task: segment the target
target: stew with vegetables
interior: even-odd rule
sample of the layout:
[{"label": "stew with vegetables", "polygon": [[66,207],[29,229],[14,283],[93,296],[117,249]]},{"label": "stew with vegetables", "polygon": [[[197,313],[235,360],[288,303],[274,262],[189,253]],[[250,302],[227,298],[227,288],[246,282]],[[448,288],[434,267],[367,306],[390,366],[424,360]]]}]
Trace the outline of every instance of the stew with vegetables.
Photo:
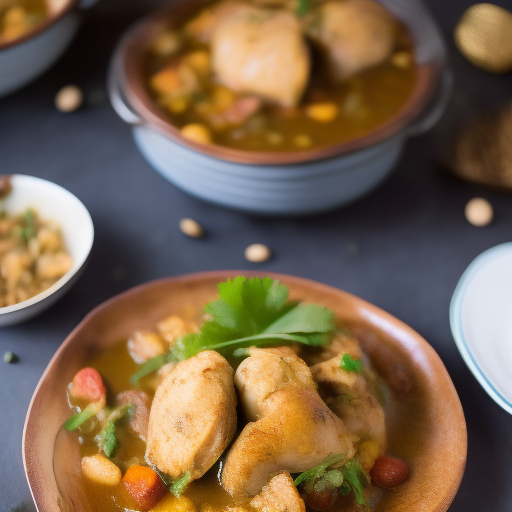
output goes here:
[{"label": "stew with vegetables", "polygon": [[173,314],[159,322],[152,331],[136,331],[128,338],[92,358],[89,366],[79,371],[67,389],[72,414],[63,426],[80,442],[82,480],[93,510],[109,511],[202,512],[293,512],[366,509],[384,510],[387,489],[401,484],[408,476],[408,465],[396,456],[396,439],[407,439],[396,425],[389,429],[386,411],[400,400],[378,375],[356,339],[348,330],[337,328],[333,312],[319,305],[288,300],[288,289],[276,279],[239,277],[219,284],[219,298],[206,304],[200,326],[199,317]]},{"label": "stew with vegetables", "polygon": [[42,221],[34,210],[28,209],[20,215],[11,216],[0,209],[0,308],[13,305],[29,299],[46,290],[55,283],[71,269],[73,263],[65,248],[59,227],[51,221]]},{"label": "stew with vegetables", "polygon": [[21,37],[31,30],[47,18],[48,10],[45,0],[0,0],[0,44],[12,41]]},{"label": "stew with vegetables", "polygon": [[336,145],[368,135],[394,116],[406,103],[416,83],[416,71],[413,42],[405,27],[379,3],[370,0],[219,0],[197,13],[180,26],[170,28],[156,35],[147,55],[148,88],[153,97],[165,111],[171,123],[180,129],[183,136],[200,144],[214,143],[236,149],[256,151],[292,151]]}]

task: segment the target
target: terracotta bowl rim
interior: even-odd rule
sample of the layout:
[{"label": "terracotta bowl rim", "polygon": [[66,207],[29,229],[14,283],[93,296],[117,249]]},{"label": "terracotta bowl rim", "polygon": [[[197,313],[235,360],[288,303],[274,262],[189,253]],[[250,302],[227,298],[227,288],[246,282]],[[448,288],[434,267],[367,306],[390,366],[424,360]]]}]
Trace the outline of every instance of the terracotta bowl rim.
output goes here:
[{"label": "terracotta bowl rim", "polygon": [[133,296],[152,287],[157,287],[163,284],[177,282],[196,282],[204,280],[214,280],[218,282],[240,275],[248,277],[262,277],[267,276],[285,283],[291,283],[304,286],[318,291],[336,295],[342,295],[386,322],[394,323],[403,335],[413,338],[420,348],[422,354],[428,359],[429,363],[435,363],[438,369],[436,373],[443,382],[449,388],[451,400],[456,411],[454,415],[460,421],[457,425],[461,452],[457,458],[458,465],[453,470],[454,480],[449,492],[442,498],[441,503],[433,512],[445,512],[453,500],[460,486],[465,469],[467,453],[467,429],[463,410],[456,390],[446,368],[435,350],[423,337],[402,321],[374,305],[350,293],[335,287],[306,278],[279,273],[259,271],[235,270],[217,270],[211,271],[196,272],[153,280],[133,287],[101,303],[85,316],[83,320],[78,324],[59,347],[49,362],[38,383],[31,399],[24,424],[22,440],[22,454],[24,469],[31,494],[37,509],[41,512],[59,512],[49,507],[45,497],[46,487],[35,486],[35,471],[39,462],[36,455],[28,454],[32,438],[27,436],[27,432],[33,422],[38,422],[32,412],[35,402],[44,398],[38,393],[45,382],[50,371],[65,349],[73,343],[78,332],[97,315],[117,301],[132,295]]},{"label": "terracotta bowl rim", "polygon": [[[406,102],[397,113],[367,135],[339,144],[305,150],[285,152],[251,151],[235,149],[215,144],[208,145],[197,143],[185,138],[178,129],[167,119],[164,111],[151,96],[144,81],[143,75],[140,71],[140,65],[153,34],[168,24],[171,16],[179,19],[199,5],[207,5],[211,0],[192,0],[166,6],[151,13],[130,27],[122,38],[115,51],[113,59],[114,78],[129,106],[140,118],[141,124],[150,127],[174,142],[210,157],[230,162],[257,165],[280,165],[304,163],[335,157],[370,147],[391,138],[396,135],[421,114],[438,89],[441,81],[441,76],[446,66],[445,62],[430,63],[417,65],[417,75],[415,87]],[[413,35],[412,28],[402,21]]]},{"label": "terracotta bowl rim", "polygon": [[0,51],[8,49],[16,46],[34,38],[48,29],[63,18],[79,4],[80,0],[67,0],[66,6],[52,16],[46,19],[34,27],[34,29],[29,31],[20,37],[8,42],[0,43]]}]

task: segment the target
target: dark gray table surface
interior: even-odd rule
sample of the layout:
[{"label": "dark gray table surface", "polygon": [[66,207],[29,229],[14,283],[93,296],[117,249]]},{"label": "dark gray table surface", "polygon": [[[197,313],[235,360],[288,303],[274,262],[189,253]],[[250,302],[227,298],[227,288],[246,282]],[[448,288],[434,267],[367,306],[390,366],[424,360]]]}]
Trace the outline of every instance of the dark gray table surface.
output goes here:
[{"label": "dark gray table surface", "polygon": [[[402,159],[392,177],[374,193],[348,208],[306,219],[261,219],[205,204],[180,192],[157,174],[137,151],[128,128],[115,114],[108,103],[64,116],[53,107],[54,93],[63,85],[76,82],[88,93],[104,86],[106,67],[113,45],[126,26],[156,3],[143,0],[105,0],[87,13],[76,41],[63,58],[46,75],[22,91],[0,101],[0,173],[22,173],[46,178],[67,188],[83,201],[95,222],[96,235],[89,266],[75,287],[57,304],[38,318],[14,327],[0,329],[0,355],[10,349],[21,357],[17,365],[0,364],[0,511],[35,511],[24,475],[21,453],[22,429],[30,398],[47,363],[66,336],[92,308],[114,295],[133,286],[160,277],[211,269],[260,269],[304,276],[344,289],[374,303],[412,326],[434,346],[445,364],[458,390],[466,416],[469,438],[468,463],[462,486],[450,510],[454,512],[512,511],[511,465],[512,453],[512,418],[490,399],[468,371],[453,342],[448,319],[449,301],[459,278],[472,259],[486,249],[511,239],[512,197],[459,181],[446,173],[441,166],[441,147],[455,120],[468,111],[512,100],[512,76],[490,76],[475,69],[458,54],[451,39],[454,25],[471,0],[431,0],[427,1],[447,38],[455,80],[455,90],[448,113],[433,131],[408,143]],[[476,195],[488,198],[495,208],[495,222],[487,228],[474,228],[466,222],[463,212],[465,203]],[[274,252],[273,260],[261,265],[250,264],[243,258],[244,247],[255,242],[267,243]],[[178,220],[186,215],[197,219],[209,233],[203,241],[185,238],[178,229]],[[501,5],[511,7],[510,0],[501,0]]]}]

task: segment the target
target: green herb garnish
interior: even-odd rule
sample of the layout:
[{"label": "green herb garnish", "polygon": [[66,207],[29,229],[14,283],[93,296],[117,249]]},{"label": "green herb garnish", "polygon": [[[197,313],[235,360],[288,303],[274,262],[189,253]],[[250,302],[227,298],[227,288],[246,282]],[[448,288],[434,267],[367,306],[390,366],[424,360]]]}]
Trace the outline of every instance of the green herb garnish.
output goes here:
[{"label": "green herb garnish", "polygon": [[21,232],[21,238],[26,241],[30,240],[30,239],[35,237],[37,233],[37,221],[35,216],[32,210],[28,209],[23,213],[23,221],[25,226]]},{"label": "green herb garnish", "polygon": [[256,346],[270,346],[290,344],[296,342],[311,346],[325,346],[330,340],[334,331],[334,313],[330,309],[314,304],[305,304],[288,300],[289,292],[288,288],[276,280],[269,278],[247,278],[240,276],[218,285],[220,298],[205,305],[205,313],[210,319],[204,323],[199,333],[193,333],[178,339],[170,352],[147,361],[131,379],[136,381],[142,377],[157,370],[170,361],[181,361],[192,357],[204,350],[215,350],[227,356],[238,355],[247,355],[238,349]]},{"label": "green herb garnish", "polygon": [[172,494],[179,498],[182,493],[185,489],[188,484],[191,480],[191,473],[188,471],[184,473],[177,479],[170,484],[169,489]]},{"label": "green herb garnish", "polygon": [[355,460],[350,460],[341,468],[345,482],[354,493],[357,503],[361,506],[363,506],[369,509],[368,505],[363,494],[364,488],[370,483],[370,479],[360,463]]},{"label": "green herb garnish", "polygon": [[360,373],[362,372],[363,362],[358,359],[354,359],[348,354],[344,354],[344,355],[340,364],[340,368],[347,372],[353,372]]},{"label": "green herb garnish", "polygon": [[109,415],[106,422],[99,433],[95,438],[99,448],[109,459],[113,454],[117,447],[118,442],[117,441],[115,423],[127,414],[133,414],[135,406],[131,404],[125,404],[113,410]]},{"label": "green herb garnish", "polygon": [[171,351],[166,353],[158,355],[146,361],[135,374],[133,374],[130,380],[133,384],[137,384],[139,380],[148,375],[158,370],[168,363],[175,361],[179,361],[179,358]]},{"label": "green herb garnish", "polygon": [[346,456],[343,454],[334,454],[327,457],[323,462],[316,466],[300,474],[294,481],[295,487],[307,480],[315,480],[323,476],[330,467],[335,465],[346,459]]},{"label": "green herb garnish", "polygon": [[78,413],[73,414],[64,424],[64,428],[68,430],[68,431],[72,431],[76,429],[99,412],[100,409],[97,403],[93,403],[88,405],[85,409]]},{"label": "green herb garnish", "polygon": [[309,13],[311,9],[311,0],[298,0],[296,11],[297,16],[302,17]]},{"label": "green herb garnish", "polygon": [[324,482],[329,484],[338,489],[341,494],[345,496],[353,491],[357,503],[361,506],[369,508],[363,494],[364,488],[369,485],[370,481],[368,476],[359,462],[353,459],[341,464],[345,459],[345,455],[330,455],[320,464],[300,474],[294,481],[295,486],[304,485],[306,489],[310,486],[314,488],[320,483]]}]

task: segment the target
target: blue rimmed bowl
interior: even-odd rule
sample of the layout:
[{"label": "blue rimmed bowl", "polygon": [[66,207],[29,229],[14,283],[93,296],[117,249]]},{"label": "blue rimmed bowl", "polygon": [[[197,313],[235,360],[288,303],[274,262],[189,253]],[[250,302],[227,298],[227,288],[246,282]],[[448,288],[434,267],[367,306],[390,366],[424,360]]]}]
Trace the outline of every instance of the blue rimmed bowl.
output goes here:
[{"label": "blue rimmed bowl", "polygon": [[503,409],[512,414],[512,243],[505,243],[492,248],[479,255],[470,265],[461,277],[453,296],[450,308],[450,318],[451,328],[457,347],[470,370],[485,390]]}]

